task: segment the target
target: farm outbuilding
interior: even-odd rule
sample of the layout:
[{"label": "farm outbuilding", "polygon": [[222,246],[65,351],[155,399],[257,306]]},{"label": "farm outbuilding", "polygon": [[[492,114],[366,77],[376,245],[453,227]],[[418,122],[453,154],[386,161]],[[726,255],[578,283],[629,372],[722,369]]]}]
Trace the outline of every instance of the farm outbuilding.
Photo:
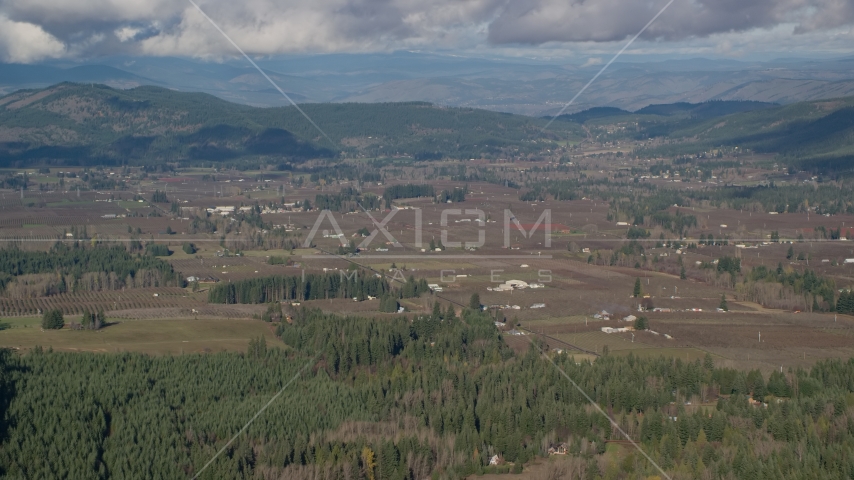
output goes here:
[{"label": "farm outbuilding", "polygon": [[509,280],[505,282],[494,287],[487,287],[487,290],[499,292],[515,290],[529,288],[529,284],[527,282],[519,280]]}]

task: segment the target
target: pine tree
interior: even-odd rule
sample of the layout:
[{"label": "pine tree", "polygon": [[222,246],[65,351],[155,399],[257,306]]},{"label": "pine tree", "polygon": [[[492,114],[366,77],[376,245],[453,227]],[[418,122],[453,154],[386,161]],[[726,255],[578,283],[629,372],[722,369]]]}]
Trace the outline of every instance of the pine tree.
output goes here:
[{"label": "pine tree", "polygon": [[720,309],[724,311],[728,311],[728,306],[726,296],[725,294],[722,294],[721,299],[719,306]]},{"label": "pine tree", "polygon": [[473,293],[470,298],[469,307],[470,309],[475,310],[480,310],[481,308],[481,303],[480,298],[478,293]]},{"label": "pine tree", "polygon": [[712,370],[714,367],[714,361],[711,355],[712,354],[706,353],[703,364],[704,368],[708,370]]},{"label": "pine tree", "polygon": [[449,304],[445,315],[445,320],[448,321],[452,321],[456,319],[456,311],[453,304]]},{"label": "pine tree", "polygon": [[62,329],[64,325],[64,320],[63,315],[61,310],[57,309],[52,309],[44,313],[42,320],[42,328],[47,329]]},{"label": "pine tree", "polygon": [[696,443],[701,446],[706,444],[707,442],[707,437],[704,429],[700,428],[696,439]]},{"label": "pine tree", "polygon": [[633,293],[633,297],[636,298],[642,295],[642,290],[641,281],[639,277],[637,277],[634,286]]}]

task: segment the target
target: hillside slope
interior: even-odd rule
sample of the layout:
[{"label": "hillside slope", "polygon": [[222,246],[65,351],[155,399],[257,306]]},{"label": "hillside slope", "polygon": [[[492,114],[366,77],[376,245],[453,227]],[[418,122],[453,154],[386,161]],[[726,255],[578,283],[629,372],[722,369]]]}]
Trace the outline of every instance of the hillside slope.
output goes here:
[{"label": "hillside slope", "polygon": [[746,148],[762,153],[777,153],[781,160],[799,168],[819,172],[827,172],[854,169],[854,97],[805,102],[782,106],[772,107],[696,122],[658,124],[648,125],[641,134],[652,137],[665,136],[679,143],[659,149],[660,153],[675,154],[722,146]]},{"label": "hillside slope", "polygon": [[[306,104],[301,107],[332,138],[332,145],[293,107],[257,108],[228,102],[207,94],[178,92],[150,86],[119,90],[104,86],[63,83],[41,90],[20,91],[0,98],[0,165],[21,165],[33,162],[58,164],[131,163],[195,160],[214,161],[263,156],[288,161],[336,156],[340,152],[352,156],[402,155],[429,158],[448,156],[460,158],[516,152],[537,152],[550,143],[540,133],[544,120],[483,110],[435,107],[426,103],[342,104]],[[549,136],[562,139],[581,135],[578,125],[561,125],[550,129]]]}]

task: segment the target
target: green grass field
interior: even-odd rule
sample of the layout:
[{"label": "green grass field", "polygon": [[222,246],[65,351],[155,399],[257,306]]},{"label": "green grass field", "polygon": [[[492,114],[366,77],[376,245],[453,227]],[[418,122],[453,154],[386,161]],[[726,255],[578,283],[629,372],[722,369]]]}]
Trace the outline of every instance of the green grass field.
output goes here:
[{"label": "green grass field", "polygon": [[58,202],[50,202],[46,204],[49,207],[66,207],[86,205],[90,205],[95,202],[89,201],[75,201],[65,200]]},{"label": "green grass field", "polygon": [[574,325],[585,325],[585,318],[591,323],[599,321],[593,320],[589,316],[579,315],[572,315],[574,316],[548,317],[525,320],[523,327],[536,331],[542,327]]},{"label": "green grass field", "polygon": [[64,329],[55,331],[41,331],[40,318],[32,317],[0,319],[0,347],[13,348],[26,350],[38,346],[64,351],[117,352],[137,352],[160,355],[195,352],[244,351],[250,339],[262,335],[266,337],[268,345],[281,344],[272,334],[269,324],[256,320],[228,320],[224,319],[204,320],[146,320],[124,321],[110,325],[98,331],[73,331],[68,328],[69,318]]},{"label": "green grass field", "polygon": [[36,183],[58,183],[60,178],[55,176],[35,175],[30,177],[30,181]]},{"label": "green grass field", "polygon": [[[270,249],[272,250],[249,250],[242,252],[244,256],[249,257],[266,257],[270,256],[289,257],[291,250],[275,249],[276,250]],[[211,254],[215,253],[215,249],[210,252]],[[314,249],[309,251],[314,252]]]},{"label": "green grass field", "polygon": [[608,346],[608,349],[613,352],[624,350],[636,351],[642,349],[652,348],[651,347],[638,341],[632,342],[630,336],[627,338],[620,334],[609,334],[597,331],[574,334],[573,333],[565,334],[560,334],[552,335],[556,338],[585,349],[601,353],[604,346]]},{"label": "green grass field", "polygon": [[139,202],[123,200],[114,202],[120,207],[127,209],[146,208],[149,206],[147,202]]}]

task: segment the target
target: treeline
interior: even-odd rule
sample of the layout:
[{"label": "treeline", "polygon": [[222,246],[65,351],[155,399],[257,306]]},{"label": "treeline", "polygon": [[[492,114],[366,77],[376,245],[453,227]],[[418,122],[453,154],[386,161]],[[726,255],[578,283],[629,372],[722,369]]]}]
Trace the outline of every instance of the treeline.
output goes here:
[{"label": "treeline", "polygon": [[337,193],[321,194],[317,194],[314,207],[320,210],[329,210],[337,212],[344,213],[359,211],[363,208],[369,210],[378,210],[381,206],[381,200],[375,195],[370,193],[362,194],[352,187],[346,187]]},{"label": "treeline", "polygon": [[[674,233],[684,233],[698,224],[696,217],[692,215],[669,211],[672,207],[709,206],[722,209],[748,210],[758,212],[801,213],[812,211],[822,215],[827,214],[833,215],[854,212],[854,197],[847,186],[827,183],[816,186],[787,185],[783,186],[774,185],[747,187],[727,187],[699,190],[680,190],[656,187],[650,184],[641,183],[635,184],[615,185],[611,192],[602,192],[601,196],[608,199],[611,207],[607,219],[611,221],[624,220],[636,225],[658,225]],[[548,198],[543,187],[538,187],[522,196],[526,200],[541,200]],[[843,234],[840,228],[834,229],[825,228],[819,233],[824,238],[840,238]],[[589,196],[592,189],[580,186],[573,191]],[[569,189],[568,195],[572,195],[573,190]]]},{"label": "treeline", "polygon": [[[153,357],[137,354],[53,353],[37,349],[26,355],[0,354],[0,380],[4,394],[4,435],[0,451],[0,468],[6,476],[34,478],[191,477],[283,386],[282,395],[202,474],[201,478],[244,478],[262,475],[295,479],[321,478],[386,480],[465,477],[488,472],[506,472],[510,466],[489,467],[493,454],[520,467],[556,443],[564,443],[582,478],[643,478],[660,473],[644,458],[633,452],[618,461],[603,455],[606,441],[623,437],[556,368],[533,348],[518,356],[504,344],[489,315],[464,308],[460,317],[437,304],[431,316],[376,319],[327,315],[316,310],[298,309],[276,331],[288,349],[276,348],[276,343],[252,339],[249,354],[226,353]],[[673,478],[728,478],[843,479],[854,475],[854,411],[848,400],[854,392],[854,360],[818,362],[811,370],[795,369],[769,375],[717,368],[709,355],[703,361],[606,355],[591,363],[564,354],[554,355],[554,362],[616,421]],[[688,409],[686,402],[716,401],[716,405]]]},{"label": "treeline", "polygon": [[[580,180],[570,179],[529,180],[524,183],[529,190],[520,194],[520,201],[545,201],[550,197],[554,199],[567,201],[594,196],[606,199],[614,195],[623,195],[622,191],[618,192],[621,187],[629,187],[629,184],[622,182],[614,182],[607,178],[589,178],[581,172]],[[547,168],[532,167],[532,171],[549,172],[553,169]],[[632,188],[644,188],[644,184],[636,185],[632,184]],[[513,182],[508,180],[506,186],[512,186]]]},{"label": "treeline", "polygon": [[440,203],[445,203],[449,202],[456,203],[460,203],[465,201],[465,197],[468,192],[468,187],[467,185],[463,188],[455,188],[452,190],[443,190],[437,197],[437,201]]},{"label": "treeline", "polygon": [[831,183],[825,183],[817,185],[777,185],[772,184],[747,187],[729,187],[705,190],[687,190],[682,193],[693,201],[708,201],[710,205],[718,208],[785,213],[804,213],[813,208],[817,214],[831,214],[854,213],[854,198],[851,194],[851,190],[845,186]]},{"label": "treeline", "polygon": [[84,311],[80,323],[72,321],[69,327],[73,330],[81,330],[85,329],[92,330],[100,330],[106,323],[106,318],[103,311],[101,309],[96,313]]},{"label": "treeline", "polygon": [[50,294],[79,291],[110,290],[125,288],[159,286],[180,286],[184,283],[180,274],[174,271],[169,263],[149,255],[131,254],[123,245],[87,247],[77,242],[71,245],[57,243],[48,251],[28,251],[15,248],[0,248],[0,286],[5,287],[17,277],[24,275],[51,274],[44,294]]},{"label": "treeline", "polygon": [[423,294],[430,293],[430,289],[425,278],[415,279],[414,276],[410,275],[403,286],[399,290],[400,298],[412,298],[419,297]]},{"label": "treeline", "polygon": [[25,171],[24,175],[18,175],[11,172],[6,174],[2,177],[0,177],[0,188],[16,190],[27,190],[29,185],[29,175]]},{"label": "treeline", "polygon": [[329,273],[286,276],[282,275],[247,279],[229,283],[220,283],[210,288],[208,298],[209,303],[232,304],[240,303],[249,304],[276,302],[286,300],[311,300],[337,298],[355,298],[361,301],[369,296],[380,297],[390,292],[390,286],[385,279],[361,270],[347,272],[342,270]]},{"label": "treeline", "polygon": [[156,191],[152,194],[151,201],[153,203],[169,203],[167,196],[165,191],[162,192],[158,190],[154,190]]},{"label": "treeline", "polygon": [[[747,281],[758,282],[776,282],[791,289],[796,295],[801,295],[813,311],[838,311],[836,300],[836,290],[835,283],[832,279],[816,274],[813,270],[807,269],[802,272],[795,270],[786,270],[780,263],[776,269],[770,269],[763,265],[755,266],[747,276]],[[850,299],[843,293],[838,300],[844,304]]]},{"label": "treeline", "polygon": [[674,213],[666,212],[656,212],[649,216],[649,223],[652,225],[657,225],[667,230],[680,235],[681,236],[689,229],[697,226],[697,216],[682,214],[679,210]]},{"label": "treeline", "polygon": [[151,243],[147,243],[145,247],[145,251],[146,255],[153,256],[170,256],[173,252],[169,249],[167,245],[163,244]]},{"label": "treeline", "polygon": [[580,181],[569,179],[567,180],[552,180],[534,183],[530,190],[520,195],[520,200],[528,202],[539,201],[545,201],[550,197],[556,200],[563,201],[567,201],[580,199],[583,195],[580,189]]},{"label": "treeline", "polygon": [[843,291],[840,295],[837,301],[836,306],[836,311],[843,314],[854,315],[854,294],[850,291]]},{"label": "treeline", "polygon": [[422,278],[416,281],[414,276],[410,276],[403,285],[398,288],[392,288],[392,290],[380,296],[379,300],[380,304],[378,310],[381,312],[391,313],[399,311],[400,305],[399,300],[407,298],[416,298],[431,291],[427,283],[426,279]]},{"label": "treeline", "polygon": [[435,195],[434,186],[427,184],[404,184],[402,185],[393,185],[385,188],[382,197],[385,203],[386,208],[390,208],[392,200],[403,198],[432,197]]}]

